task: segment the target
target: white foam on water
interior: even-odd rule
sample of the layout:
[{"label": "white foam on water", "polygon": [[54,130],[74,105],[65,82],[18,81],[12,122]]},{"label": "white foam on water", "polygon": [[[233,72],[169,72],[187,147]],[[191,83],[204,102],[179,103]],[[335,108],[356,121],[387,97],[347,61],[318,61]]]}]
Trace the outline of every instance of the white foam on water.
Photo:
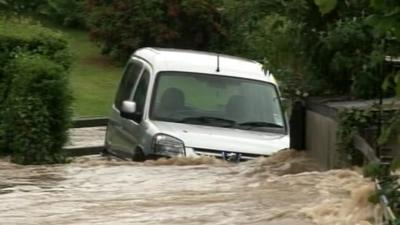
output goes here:
[{"label": "white foam on water", "polygon": [[76,157],[70,164],[49,166],[20,166],[12,164],[5,160],[0,160],[0,223],[9,224],[141,224],[145,225],[162,224],[207,224],[304,225],[363,225],[372,224],[381,215],[378,209],[366,200],[374,189],[371,181],[362,177],[358,171],[350,169],[323,171],[305,153],[286,150],[267,158],[261,158],[238,164],[225,162],[210,157],[161,159],[142,163],[132,162],[97,156]]}]

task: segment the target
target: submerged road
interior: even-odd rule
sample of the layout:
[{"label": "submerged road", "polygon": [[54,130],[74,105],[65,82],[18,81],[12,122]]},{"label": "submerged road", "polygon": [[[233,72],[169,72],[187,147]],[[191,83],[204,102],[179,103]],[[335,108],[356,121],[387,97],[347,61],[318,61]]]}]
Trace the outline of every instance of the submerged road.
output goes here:
[{"label": "submerged road", "polygon": [[70,164],[49,166],[22,166],[11,164],[5,159],[0,160],[0,224],[134,224],[149,225],[168,224],[215,225],[221,224],[306,225],[361,225],[374,224],[374,219],[378,212],[376,207],[368,202],[368,197],[373,190],[373,184],[355,171],[343,170],[319,171],[318,166],[303,153],[291,151],[284,151],[269,158],[258,159],[238,164],[233,164],[209,158],[185,159],[181,158],[135,163],[97,156],[76,157]]}]

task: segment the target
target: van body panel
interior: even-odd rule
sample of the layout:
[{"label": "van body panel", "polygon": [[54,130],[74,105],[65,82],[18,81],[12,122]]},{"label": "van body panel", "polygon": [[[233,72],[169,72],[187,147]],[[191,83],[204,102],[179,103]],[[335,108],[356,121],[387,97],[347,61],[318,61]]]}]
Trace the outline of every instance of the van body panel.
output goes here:
[{"label": "van body panel", "polygon": [[[121,117],[119,107],[121,99],[117,99],[112,108],[110,119],[107,129],[105,143],[108,151],[127,158],[134,154],[135,149],[139,148],[146,156],[157,154],[154,149],[154,138],[161,133],[182,141],[188,156],[197,156],[196,149],[208,149],[213,151],[245,153],[257,155],[267,156],[284,149],[289,148],[289,138],[287,121],[285,117],[285,133],[274,132],[256,131],[224,127],[220,127],[163,121],[154,120],[150,119],[151,103],[155,90],[157,75],[165,71],[200,73],[218,76],[222,76],[261,81],[273,84],[279,92],[278,86],[273,75],[263,69],[262,65],[254,61],[240,58],[212,53],[183,50],[150,48],[138,49],[131,57],[124,72],[125,77],[130,64],[138,62],[143,68],[137,76],[136,81],[132,82],[129,90],[130,94],[125,93],[125,100],[133,100],[139,82],[146,70],[149,76],[145,100],[142,111],[142,121],[134,121]],[[219,57],[220,72],[217,72],[217,57]],[[123,77],[118,92],[124,87]]]}]

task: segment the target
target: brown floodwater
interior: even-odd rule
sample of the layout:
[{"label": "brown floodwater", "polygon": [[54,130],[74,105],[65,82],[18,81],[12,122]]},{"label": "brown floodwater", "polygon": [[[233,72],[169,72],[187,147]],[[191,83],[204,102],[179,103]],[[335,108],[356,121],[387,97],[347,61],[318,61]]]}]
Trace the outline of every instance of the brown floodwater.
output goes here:
[{"label": "brown floodwater", "polygon": [[0,160],[0,224],[141,224],[145,225],[156,224],[210,224],[214,225],[225,224],[302,225],[367,225],[376,223],[375,218],[379,218],[380,212],[379,208],[369,203],[367,199],[373,190],[373,183],[361,176],[356,170],[341,170],[319,171],[318,166],[303,153],[291,151],[284,151],[274,156],[258,159],[238,164],[228,163],[210,158],[188,158],[164,159],[142,163],[129,162],[98,156],[77,157],[70,163],[65,165],[43,166],[20,166],[9,163],[6,159]]}]

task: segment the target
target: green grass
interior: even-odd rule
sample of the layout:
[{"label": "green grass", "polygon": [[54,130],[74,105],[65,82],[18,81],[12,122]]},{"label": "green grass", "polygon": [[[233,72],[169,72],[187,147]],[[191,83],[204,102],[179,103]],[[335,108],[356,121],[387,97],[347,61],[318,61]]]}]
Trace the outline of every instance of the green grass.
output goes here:
[{"label": "green grass", "polygon": [[73,107],[74,113],[74,117],[108,116],[110,112],[116,89],[122,73],[122,67],[114,65],[108,57],[101,55],[99,47],[89,40],[88,34],[83,31],[68,29],[63,29],[60,30],[69,42],[74,61],[70,76],[70,82],[72,87],[74,99]]}]

